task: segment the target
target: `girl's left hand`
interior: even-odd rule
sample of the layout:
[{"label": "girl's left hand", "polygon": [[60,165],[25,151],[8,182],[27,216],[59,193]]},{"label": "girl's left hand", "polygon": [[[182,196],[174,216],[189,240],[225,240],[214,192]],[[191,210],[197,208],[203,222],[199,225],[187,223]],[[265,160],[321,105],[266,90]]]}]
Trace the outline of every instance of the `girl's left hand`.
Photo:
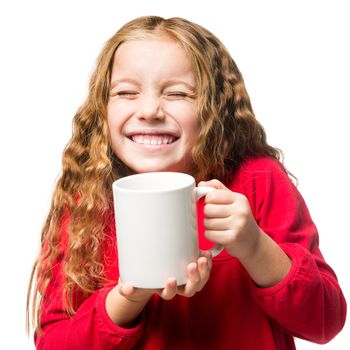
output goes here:
[{"label": "girl's left hand", "polygon": [[246,259],[254,255],[258,245],[260,236],[262,232],[258,226],[253,215],[247,198],[241,194],[233,192],[226,187],[218,180],[213,180],[205,182],[200,182],[198,186],[209,186],[218,189],[206,195],[204,212],[205,216],[204,225],[206,229],[205,236],[211,241],[223,245],[227,252],[231,255],[241,259]]}]

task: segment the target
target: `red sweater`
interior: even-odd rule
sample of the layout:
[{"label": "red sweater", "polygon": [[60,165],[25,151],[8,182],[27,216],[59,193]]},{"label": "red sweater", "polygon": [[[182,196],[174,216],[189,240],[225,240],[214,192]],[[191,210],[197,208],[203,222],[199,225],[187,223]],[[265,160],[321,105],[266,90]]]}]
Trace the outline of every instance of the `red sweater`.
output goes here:
[{"label": "red sweater", "polygon": [[[45,295],[42,317],[43,335],[35,337],[37,349],[53,350],[126,349],[178,349],[252,350],[295,349],[293,336],[319,343],[324,343],[332,339],[345,324],[346,304],[334,273],[322,257],[318,245],[318,233],[303,199],[278,162],[267,158],[249,159],[241,167],[228,187],[233,191],[242,193],[248,198],[254,216],[261,229],[275,240],[291,259],[293,265],[287,276],[278,284],[270,288],[257,288],[238,260],[224,252],[214,258],[210,279],[202,291],[190,298],[178,296],[168,302],[155,295],[146,306],[135,328],[127,329],[115,325],[106,314],[105,301],[111,286],[100,289],[85,300],[78,300],[79,307],[77,313],[71,318],[62,309],[62,279],[59,264],[53,270],[53,276]],[[106,239],[103,248],[104,263],[108,277],[118,281],[118,272],[114,219],[112,215],[110,222],[106,223]],[[204,238],[203,201],[198,204],[199,237],[200,249],[209,249],[213,244]],[[66,232],[68,221],[61,226],[62,235]]]}]

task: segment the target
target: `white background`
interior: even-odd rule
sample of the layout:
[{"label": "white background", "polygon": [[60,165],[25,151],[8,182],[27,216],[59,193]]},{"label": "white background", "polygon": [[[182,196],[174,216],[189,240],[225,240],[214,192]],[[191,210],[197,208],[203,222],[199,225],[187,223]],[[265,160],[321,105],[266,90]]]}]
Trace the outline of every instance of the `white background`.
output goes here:
[{"label": "white background", "polygon": [[[0,2],[0,150],[1,154],[0,189],[1,240],[0,251],[1,284],[0,349],[33,349],[32,340],[25,336],[25,301],[27,284],[33,260],[38,252],[40,230],[48,208],[55,179],[59,173],[62,151],[70,135],[72,116],[86,96],[88,80],[96,58],[104,42],[125,22],[141,15],[155,14],[167,17],[182,16],[203,25],[220,38],[229,50],[243,73],[256,115],[265,127],[270,144],[284,149],[287,167],[299,178],[301,190],[320,232],[320,245],[326,259],[336,272],[345,295],[350,299],[350,287],[348,253],[349,235],[349,127],[350,111],[349,102],[350,62],[349,45],[350,21],[346,1],[331,0],[327,1],[224,1],[216,0],[209,3],[185,0],[167,1],[14,1]],[[346,349],[350,343],[349,321],[343,331],[323,349]],[[299,349],[316,349],[320,346],[298,340]]]}]

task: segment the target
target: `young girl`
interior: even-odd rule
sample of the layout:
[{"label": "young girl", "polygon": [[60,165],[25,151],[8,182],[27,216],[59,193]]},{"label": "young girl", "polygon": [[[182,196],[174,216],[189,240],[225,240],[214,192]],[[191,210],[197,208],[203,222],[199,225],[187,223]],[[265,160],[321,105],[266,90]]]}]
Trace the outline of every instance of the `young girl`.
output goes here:
[{"label": "young girl", "polygon": [[[346,304],[334,273],[324,260],[319,249],[317,231],[303,200],[282,164],[280,151],[267,144],[264,130],[255,118],[241,74],[228,52],[217,38],[200,26],[181,18],[142,17],[127,23],[106,43],[91,79],[88,98],[74,117],[73,135],[64,152],[62,173],[55,190],[50,211],[42,232],[41,251],[33,269],[30,290],[34,289],[32,311],[37,314],[35,340],[37,349],[241,349],[294,349],[293,336],[319,343],[328,342],[340,331],[345,322]],[[188,284],[179,287],[171,275],[162,290],[139,289],[119,280],[115,225],[112,201],[112,181],[127,175],[152,171],[176,171],[192,174],[199,184],[216,188],[198,206],[199,243],[203,253],[199,259],[188,266]],[[212,260],[209,251],[216,242],[225,246],[224,251]]]}]

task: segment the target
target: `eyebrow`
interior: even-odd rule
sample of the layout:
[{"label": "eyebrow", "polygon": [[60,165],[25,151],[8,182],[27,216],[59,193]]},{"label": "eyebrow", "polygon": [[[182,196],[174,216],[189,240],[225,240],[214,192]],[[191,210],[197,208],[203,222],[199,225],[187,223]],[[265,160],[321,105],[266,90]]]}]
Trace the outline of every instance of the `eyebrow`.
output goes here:
[{"label": "eyebrow", "polygon": [[116,79],[111,81],[110,89],[113,89],[117,84],[122,83],[129,83],[133,84],[138,85],[138,82],[135,80],[131,78],[123,78],[121,79]]},{"label": "eyebrow", "polygon": [[[180,79],[173,79],[166,81],[167,82],[163,85],[166,87],[176,84],[182,84],[188,87],[190,90],[195,91],[195,87],[191,84],[184,81]],[[137,85],[139,85],[139,83],[135,80],[131,78],[123,78],[121,79],[116,79],[111,81],[110,89],[114,89],[113,88],[120,83],[129,83]]]},{"label": "eyebrow", "polygon": [[180,79],[172,79],[168,81],[163,85],[167,86],[177,84],[182,84],[188,87],[189,89],[194,91],[195,90],[195,86]]}]

